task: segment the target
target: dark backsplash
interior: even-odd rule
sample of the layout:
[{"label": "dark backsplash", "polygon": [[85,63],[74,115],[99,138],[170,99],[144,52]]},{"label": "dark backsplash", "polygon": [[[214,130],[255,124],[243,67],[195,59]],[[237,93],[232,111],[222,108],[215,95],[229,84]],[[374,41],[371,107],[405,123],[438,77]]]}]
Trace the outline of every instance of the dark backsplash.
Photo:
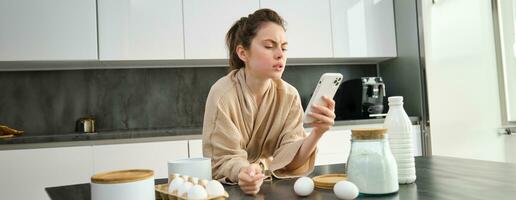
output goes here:
[{"label": "dark backsplash", "polygon": [[[26,135],[66,134],[75,132],[75,125],[78,118],[89,116],[96,117],[96,127],[98,131],[109,130],[144,129],[182,127],[201,127],[203,118],[205,101],[212,84],[227,73],[227,67],[204,67],[202,68],[164,68],[142,69],[67,70],[61,71],[32,71],[0,72],[0,84],[2,88],[0,96],[0,123],[17,129],[26,131]],[[366,76],[376,76],[376,65],[348,65],[344,66],[288,66],[283,76],[284,80],[296,87],[300,94],[305,107],[320,75],[325,72],[341,72],[344,76],[344,80]]]}]

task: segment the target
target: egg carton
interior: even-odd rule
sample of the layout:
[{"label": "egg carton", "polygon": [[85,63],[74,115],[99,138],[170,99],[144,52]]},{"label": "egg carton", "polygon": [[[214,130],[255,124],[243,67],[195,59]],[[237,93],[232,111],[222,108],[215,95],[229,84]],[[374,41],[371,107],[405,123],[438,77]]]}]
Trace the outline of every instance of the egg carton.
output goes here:
[{"label": "egg carton", "polygon": [[[155,186],[156,195],[156,199],[161,200],[188,200],[187,194],[186,193],[181,196],[177,195],[177,190],[175,190],[170,193],[168,190],[170,182],[174,177],[175,176],[170,176],[167,184],[160,184]],[[186,177],[182,176],[182,178],[186,178],[187,181],[195,185],[196,184],[201,186],[205,188],[206,190],[206,182],[202,183],[201,182],[203,181],[198,181],[198,178],[190,177],[186,176]],[[229,198],[229,194],[225,190],[223,195],[213,196],[208,196],[208,198],[202,200],[223,200]],[[177,173],[176,176],[180,176]]]}]

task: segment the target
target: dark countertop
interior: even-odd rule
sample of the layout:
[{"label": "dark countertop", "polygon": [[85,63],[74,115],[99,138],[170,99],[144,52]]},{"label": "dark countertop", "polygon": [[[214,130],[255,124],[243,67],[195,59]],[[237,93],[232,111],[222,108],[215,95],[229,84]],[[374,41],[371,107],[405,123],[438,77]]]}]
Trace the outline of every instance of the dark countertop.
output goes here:
[{"label": "dark countertop", "polygon": [[[103,131],[95,133],[77,133],[59,134],[36,136],[21,136],[17,137],[0,139],[0,145],[32,144],[43,143],[70,142],[86,141],[107,140],[132,139],[158,137],[169,137],[178,136],[199,135],[196,139],[199,138],[202,133],[202,127],[194,127],[192,128],[179,128],[157,129],[133,130]],[[381,118],[379,119],[370,119],[352,120],[336,121],[334,126],[362,125],[365,124],[382,124],[385,119]],[[419,124],[419,117],[409,117],[414,124]],[[11,149],[6,147],[0,149]],[[180,138],[184,140],[184,137]],[[75,146],[74,144],[69,146]]]},{"label": "dark countertop", "polygon": [[[416,167],[417,179],[415,183],[406,185],[400,185],[400,189],[398,193],[388,195],[372,196],[361,195],[356,199],[395,200],[430,200],[485,199],[507,200],[516,198],[516,164],[454,158],[437,156],[431,157],[416,157]],[[316,189],[310,196],[303,198],[296,196],[293,190],[293,185],[296,179],[280,180],[276,179],[268,182],[264,182],[259,193],[255,196],[249,196],[242,193],[238,186],[231,186],[225,185],[225,188],[229,194],[230,199],[278,199],[282,200],[291,199],[337,199],[332,190]],[[46,188],[45,189],[50,198],[54,200],[90,200],[90,183]],[[336,165],[317,166],[310,177],[323,174],[344,172],[344,164],[334,164]],[[166,183],[166,179],[157,179],[156,184]]]}]

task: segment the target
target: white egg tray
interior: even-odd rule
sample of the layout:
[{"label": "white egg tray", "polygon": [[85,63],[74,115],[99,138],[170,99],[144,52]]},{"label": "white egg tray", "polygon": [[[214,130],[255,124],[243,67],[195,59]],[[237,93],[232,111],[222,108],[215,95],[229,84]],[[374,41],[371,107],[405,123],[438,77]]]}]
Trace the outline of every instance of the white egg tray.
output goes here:
[{"label": "white egg tray", "polygon": [[[156,195],[155,195],[157,200],[188,200],[188,199],[186,192],[182,197],[177,194],[177,190],[175,190],[170,193],[168,190],[170,182],[169,180],[169,183],[165,184],[156,185],[155,188]],[[214,196],[210,196],[209,195],[207,199],[204,200],[223,200],[229,198],[229,194],[225,190],[223,195]],[[189,182],[193,183],[192,178],[186,178]],[[205,188],[205,185],[201,184],[197,184]]]}]

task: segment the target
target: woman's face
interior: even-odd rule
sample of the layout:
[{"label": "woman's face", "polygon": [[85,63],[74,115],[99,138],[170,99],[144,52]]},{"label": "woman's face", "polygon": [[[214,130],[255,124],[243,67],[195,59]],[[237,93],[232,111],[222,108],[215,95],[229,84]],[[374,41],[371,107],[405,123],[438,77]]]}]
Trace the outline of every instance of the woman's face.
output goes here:
[{"label": "woman's face", "polygon": [[287,41],[286,40],[285,30],[280,25],[271,22],[267,22],[260,27],[256,35],[251,42],[250,48],[245,51],[245,61],[247,70],[254,76],[261,79],[280,79],[285,68],[286,60]]}]

